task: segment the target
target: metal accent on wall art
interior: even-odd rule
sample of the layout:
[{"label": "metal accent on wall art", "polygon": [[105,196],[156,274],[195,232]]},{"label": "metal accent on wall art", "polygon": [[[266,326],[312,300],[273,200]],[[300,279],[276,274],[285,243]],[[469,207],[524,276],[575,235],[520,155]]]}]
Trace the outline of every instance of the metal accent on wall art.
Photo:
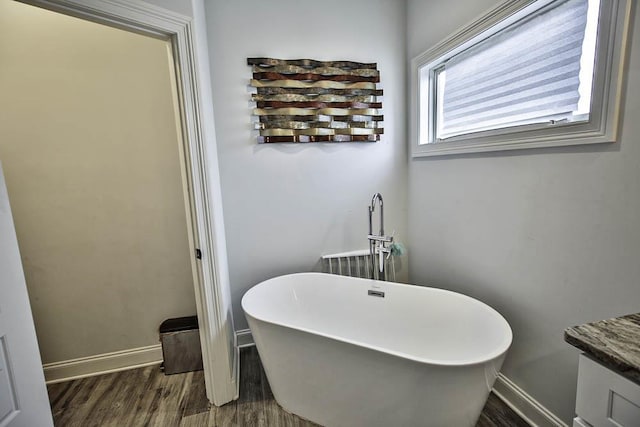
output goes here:
[{"label": "metal accent on wall art", "polygon": [[255,90],[251,97],[255,104],[254,114],[259,119],[255,126],[259,130],[258,143],[297,142],[377,142],[383,133],[381,108],[383,104],[377,100],[384,92],[377,87],[380,79],[376,63],[362,63],[347,61],[337,61],[325,62],[308,59],[286,60],[267,58],[247,58],[247,64],[252,66],[253,74],[251,85]]}]

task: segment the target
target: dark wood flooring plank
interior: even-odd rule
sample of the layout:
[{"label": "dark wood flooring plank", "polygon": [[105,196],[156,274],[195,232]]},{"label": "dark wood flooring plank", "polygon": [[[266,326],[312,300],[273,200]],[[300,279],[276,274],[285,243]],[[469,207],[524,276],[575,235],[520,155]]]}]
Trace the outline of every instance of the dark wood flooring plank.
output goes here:
[{"label": "dark wood flooring plank", "polygon": [[113,380],[113,376],[98,376],[77,381],[80,388],[79,388],[70,402],[70,405],[65,410],[65,414],[58,420],[61,425],[67,425],[67,421],[73,424],[80,425],[95,414],[93,410],[94,407],[110,387]]},{"label": "dark wood flooring plank", "polygon": [[264,399],[264,392],[262,382],[262,367],[258,356],[257,351],[243,353],[247,356],[240,358],[240,395],[237,402],[238,412],[238,423],[242,426],[248,426],[263,427],[267,426]]},{"label": "dark wood flooring plank", "polygon": [[219,407],[215,407],[215,414],[214,423],[209,425],[214,425],[217,427],[233,427],[238,426],[238,408],[237,401],[233,401]]},{"label": "dark wood flooring plank", "polygon": [[139,370],[134,370],[137,372],[127,371],[119,372],[105,376],[104,382],[107,386],[102,393],[94,393],[94,397],[83,406],[83,416],[79,417],[79,421],[83,421],[85,426],[106,427],[116,426],[121,415],[119,409],[121,406],[121,396],[123,396],[128,386],[128,379],[139,374]]},{"label": "dark wood flooring plank", "polygon": [[[117,384],[109,390],[109,393],[104,396],[104,400],[101,404],[100,409],[101,418],[94,421],[102,426],[112,426],[124,424],[130,415],[134,412],[135,402],[140,392],[140,385],[144,384],[149,371],[144,368],[123,372],[114,379]],[[95,417],[90,415],[92,419]]]},{"label": "dark wood flooring plank", "polygon": [[190,415],[184,416],[180,421],[179,427],[215,427],[215,410],[209,411]]},{"label": "dark wood flooring plank", "polygon": [[[197,427],[320,427],[315,424],[287,412],[278,405],[274,398],[255,347],[241,350],[241,387],[240,398],[221,407],[210,407],[207,400],[202,371],[166,376],[155,366],[49,385],[48,388],[55,425],[65,427],[118,427],[122,426]],[[476,427],[528,427],[526,423],[495,395],[491,393]]]},{"label": "dark wood flooring plank", "polygon": [[73,383],[72,381],[68,381],[64,382],[52,384],[47,385],[47,389],[49,400],[51,403],[51,407],[54,408],[59,400],[69,389]]},{"label": "dark wood flooring plank", "polygon": [[125,400],[119,406],[120,412],[116,417],[115,415],[113,420],[120,421],[122,425],[131,426],[140,424],[141,415],[146,410],[145,401],[145,397],[149,395],[149,391],[157,383],[160,376],[159,371],[159,366],[155,365],[142,368],[140,368],[137,375],[130,371],[132,375],[129,379],[129,385],[120,397]]},{"label": "dark wood flooring plank", "polygon": [[[85,379],[73,380],[68,382],[68,386],[61,392],[58,395],[57,399],[52,404],[52,410],[62,412],[71,407],[78,405],[77,400],[81,400],[77,398],[78,394],[82,395],[83,385],[84,387],[89,380],[98,381],[96,378],[86,378]],[[56,385],[61,386],[62,382]]]},{"label": "dark wood flooring plank", "polygon": [[163,388],[165,385],[165,377],[158,375],[155,379],[153,386],[148,389],[148,393],[145,397],[146,405],[145,404],[146,409],[140,413],[141,418],[139,419],[140,425],[147,426],[152,425],[151,423],[158,410],[160,400],[163,393]]},{"label": "dark wood flooring plank", "polygon": [[144,425],[148,420],[152,411],[152,406],[156,397],[158,389],[162,387],[163,376],[158,365],[154,365],[149,367],[141,368],[143,374],[136,379],[137,385],[128,392],[127,401],[122,409],[123,414],[120,419],[121,425],[133,426]]},{"label": "dark wood flooring plank", "polygon": [[80,381],[69,381],[64,383],[60,383],[47,387],[48,389],[51,387],[55,387],[55,391],[56,397],[52,400],[50,396],[50,401],[53,419],[55,424],[58,425],[59,420],[64,416],[67,408],[67,400],[69,395],[73,393],[75,389],[81,387]]},{"label": "dark wood flooring plank", "polygon": [[215,408],[210,411],[210,405],[206,397],[206,392],[203,371],[197,371],[186,374],[186,382],[185,380],[186,389],[184,394],[180,403],[180,411],[182,415],[179,422],[181,427],[207,427],[210,425],[215,426]]},{"label": "dark wood flooring plank", "polygon": [[154,426],[175,426],[179,425],[182,415],[180,403],[187,391],[188,385],[185,381],[189,374],[177,374],[171,375],[163,376],[162,387],[156,395],[156,405],[152,415],[149,419],[149,425]]},{"label": "dark wood flooring plank", "polygon": [[71,381],[67,381],[69,382],[59,383],[47,386],[50,402],[52,413],[54,421],[62,417],[65,411],[64,401],[64,397],[75,387],[79,386],[77,382]]},{"label": "dark wood flooring plank", "polygon": [[116,376],[113,374],[83,379],[75,380],[76,386],[65,396],[65,402],[61,408],[63,410],[55,420],[56,425],[64,426],[97,425],[97,423],[93,421],[95,417],[102,414],[93,409],[99,405],[103,397],[113,385]]},{"label": "dark wood flooring plank", "polygon": [[484,408],[476,427],[529,427],[529,425],[499,398],[495,394],[491,393]]},{"label": "dark wood flooring plank", "polygon": [[211,406],[206,396],[206,391],[203,371],[197,371],[192,373],[191,373],[188,384],[188,388],[181,404],[184,418],[193,415],[209,412]]}]

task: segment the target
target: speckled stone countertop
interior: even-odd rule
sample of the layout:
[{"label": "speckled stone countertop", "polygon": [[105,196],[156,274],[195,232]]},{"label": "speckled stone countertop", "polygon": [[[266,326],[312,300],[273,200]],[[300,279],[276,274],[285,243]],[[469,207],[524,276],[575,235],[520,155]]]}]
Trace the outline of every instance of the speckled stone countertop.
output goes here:
[{"label": "speckled stone countertop", "polygon": [[565,341],[578,348],[607,367],[617,372],[640,385],[640,313],[628,315],[567,328],[564,333]]}]

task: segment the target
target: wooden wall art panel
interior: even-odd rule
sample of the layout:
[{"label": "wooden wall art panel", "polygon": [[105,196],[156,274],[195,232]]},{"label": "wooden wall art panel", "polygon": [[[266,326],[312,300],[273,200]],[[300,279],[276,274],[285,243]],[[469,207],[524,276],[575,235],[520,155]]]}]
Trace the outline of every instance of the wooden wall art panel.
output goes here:
[{"label": "wooden wall art panel", "polygon": [[362,63],[347,61],[337,61],[325,62],[308,59],[286,60],[267,58],[247,58],[247,64],[252,66],[253,78],[250,85],[256,90],[252,95],[252,100],[255,104],[254,114],[258,119],[256,126],[259,132],[258,143],[336,142],[377,142],[383,133],[382,103],[377,99],[384,93],[378,86],[380,78],[376,63]]}]

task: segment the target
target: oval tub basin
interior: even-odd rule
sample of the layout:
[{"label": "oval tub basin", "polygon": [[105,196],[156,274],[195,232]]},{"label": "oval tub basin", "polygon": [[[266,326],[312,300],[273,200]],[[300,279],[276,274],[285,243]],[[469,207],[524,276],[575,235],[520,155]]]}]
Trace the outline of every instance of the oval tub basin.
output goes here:
[{"label": "oval tub basin", "polygon": [[285,410],[324,426],[448,426],[455,427],[475,425],[512,341],[512,332],[506,320],[494,309],[471,297],[441,289],[318,273],[300,273],[273,278],[254,286],[243,297],[242,304],[269,382],[276,400]]}]

